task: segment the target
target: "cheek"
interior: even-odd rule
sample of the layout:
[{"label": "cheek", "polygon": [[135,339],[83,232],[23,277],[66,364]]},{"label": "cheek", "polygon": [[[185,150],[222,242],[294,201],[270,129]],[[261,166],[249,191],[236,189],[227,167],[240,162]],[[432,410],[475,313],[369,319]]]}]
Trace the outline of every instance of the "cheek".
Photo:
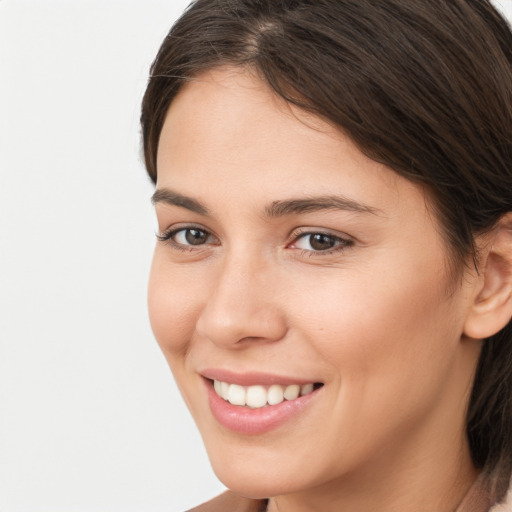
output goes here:
[{"label": "cheek", "polygon": [[196,279],[181,271],[165,264],[165,260],[156,248],[152,264],[148,288],[148,309],[151,326],[155,337],[160,347],[171,364],[173,357],[179,357],[185,353],[189,344],[195,328],[195,319],[198,315],[201,303],[201,287]]},{"label": "cheek", "polygon": [[324,434],[332,446],[352,447],[351,455],[347,452],[332,462],[337,467],[347,457],[369,457],[380,446],[393,445],[425,420],[437,406],[452,372],[459,340],[458,323],[453,305],[441,288],[439,276],[418,276],[408,272],[397,287],[397,277],[375,274],[364,278],[360,275],[352,280],[347,273],[337,284],[325,282],[306,300],[296,300],[296,328],[306,335],[309,347],[314,347],[316,359],[324,361],[326,371],[333,386],[329,387],[331,428]]},{"label": "cheek", "polygon": [[408,269],[403,267],[393,274],[376,273],[357,276],[348,272],[337,283],[326,281],[316,289],[316,293],[297,305],[297,318],[301,319],[302,330],[309,333],[309,341],[323,360],[329,361],[333,371],[337,373],[345,384],[342,388],[347,392],[370,393],[379,396],[385,391],[383,383],[390,393],[407,389],[414,381],[419,383],[419,392],[444,377],[442,373],[448,371],[450,359],[455,352],[460,336],[459,318],[443,287],[442,277],[437,272],[425,272],[418,274],[415,264]]}]

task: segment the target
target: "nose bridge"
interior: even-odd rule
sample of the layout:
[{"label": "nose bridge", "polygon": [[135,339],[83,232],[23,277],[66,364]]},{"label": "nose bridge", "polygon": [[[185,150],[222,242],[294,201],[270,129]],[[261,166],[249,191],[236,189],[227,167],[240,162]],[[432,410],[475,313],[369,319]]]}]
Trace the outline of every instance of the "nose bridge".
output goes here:
[{"label": "nose bridge", "polygon": [[274,341],[280,339],[284,334],[286,328],[284,318],[280,309],[275,302],[273,291],[274,283],[272,267],[261,255],[247,251],[234,251],[225,256],[219,264],[216,275],[215,284],[212,289],[197,323],[197,330],[200,335],[210,339],[213,343],[226,346],[238,344],[244,340]]}]

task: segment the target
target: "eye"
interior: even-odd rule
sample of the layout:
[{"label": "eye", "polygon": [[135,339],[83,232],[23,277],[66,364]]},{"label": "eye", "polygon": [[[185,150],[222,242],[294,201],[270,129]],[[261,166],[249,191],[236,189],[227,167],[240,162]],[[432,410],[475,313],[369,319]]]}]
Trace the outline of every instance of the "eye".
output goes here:
[{"label": "eye", "polygon": [[307,251],[316,252],[328,252],[332,250],[341,249],[352,244],[352,242],[335,235],[326,233],[318,232],[312,233],[304,233],[298,236],[292,247]]},{"label": "eye", "polygon": [[169,230],[161,235],[156,235],[160,241],[168,242],[177,247],[184,247],[199,246],[207,244],[216,244],[217,240],[211,233],[204,229],[197,227],[190,227],[186,228],[174,229]]},{"label": "eye", "polygon": [[173,240],[177,243],[184,245],[201,245],[207,243],[211,235],[204,230],[193,228],[187,228],[175,232],[172,236]]}]

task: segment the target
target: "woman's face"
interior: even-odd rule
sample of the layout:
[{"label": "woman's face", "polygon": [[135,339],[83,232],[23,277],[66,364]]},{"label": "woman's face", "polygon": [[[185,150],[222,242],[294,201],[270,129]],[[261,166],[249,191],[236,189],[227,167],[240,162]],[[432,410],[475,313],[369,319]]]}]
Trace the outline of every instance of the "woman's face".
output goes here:
[{"label": "woman's face", "polygon": [[338,485],[356,478],[415,468],[454,452],[465,453],[464,410],[480,345],[463,337],[464,323],[471,299],[471,275],[455,283],[448,277],[446,249],[421,189],[386,167],[365,157],[348,138],[325,122],[293,108],[276,97],[253,73],[226,68],[203,74],[185,86],[169,108],[161,136],[158,153],[158,179],[155,199],[160,239],[156,245],[149,287],[149,308],[153,330],[200,431],[218,477],[229,487],[254,498]]}]

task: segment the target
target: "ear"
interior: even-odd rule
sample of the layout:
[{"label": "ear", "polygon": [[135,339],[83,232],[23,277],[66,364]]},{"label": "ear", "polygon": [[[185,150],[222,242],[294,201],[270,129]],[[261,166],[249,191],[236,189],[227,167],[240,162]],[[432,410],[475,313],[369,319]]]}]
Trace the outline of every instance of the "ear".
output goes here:
[{"label": "ear", "polygon": [[483,237],[485,240],[480,251],[480,257],[479,274],[476,279],[474,292],[469,312],[464,325],[464,335],[474,339],[484,339],[497,333],[510,322],[512,315],[512,213],[508,213],[500,219],[495,228]]}]

